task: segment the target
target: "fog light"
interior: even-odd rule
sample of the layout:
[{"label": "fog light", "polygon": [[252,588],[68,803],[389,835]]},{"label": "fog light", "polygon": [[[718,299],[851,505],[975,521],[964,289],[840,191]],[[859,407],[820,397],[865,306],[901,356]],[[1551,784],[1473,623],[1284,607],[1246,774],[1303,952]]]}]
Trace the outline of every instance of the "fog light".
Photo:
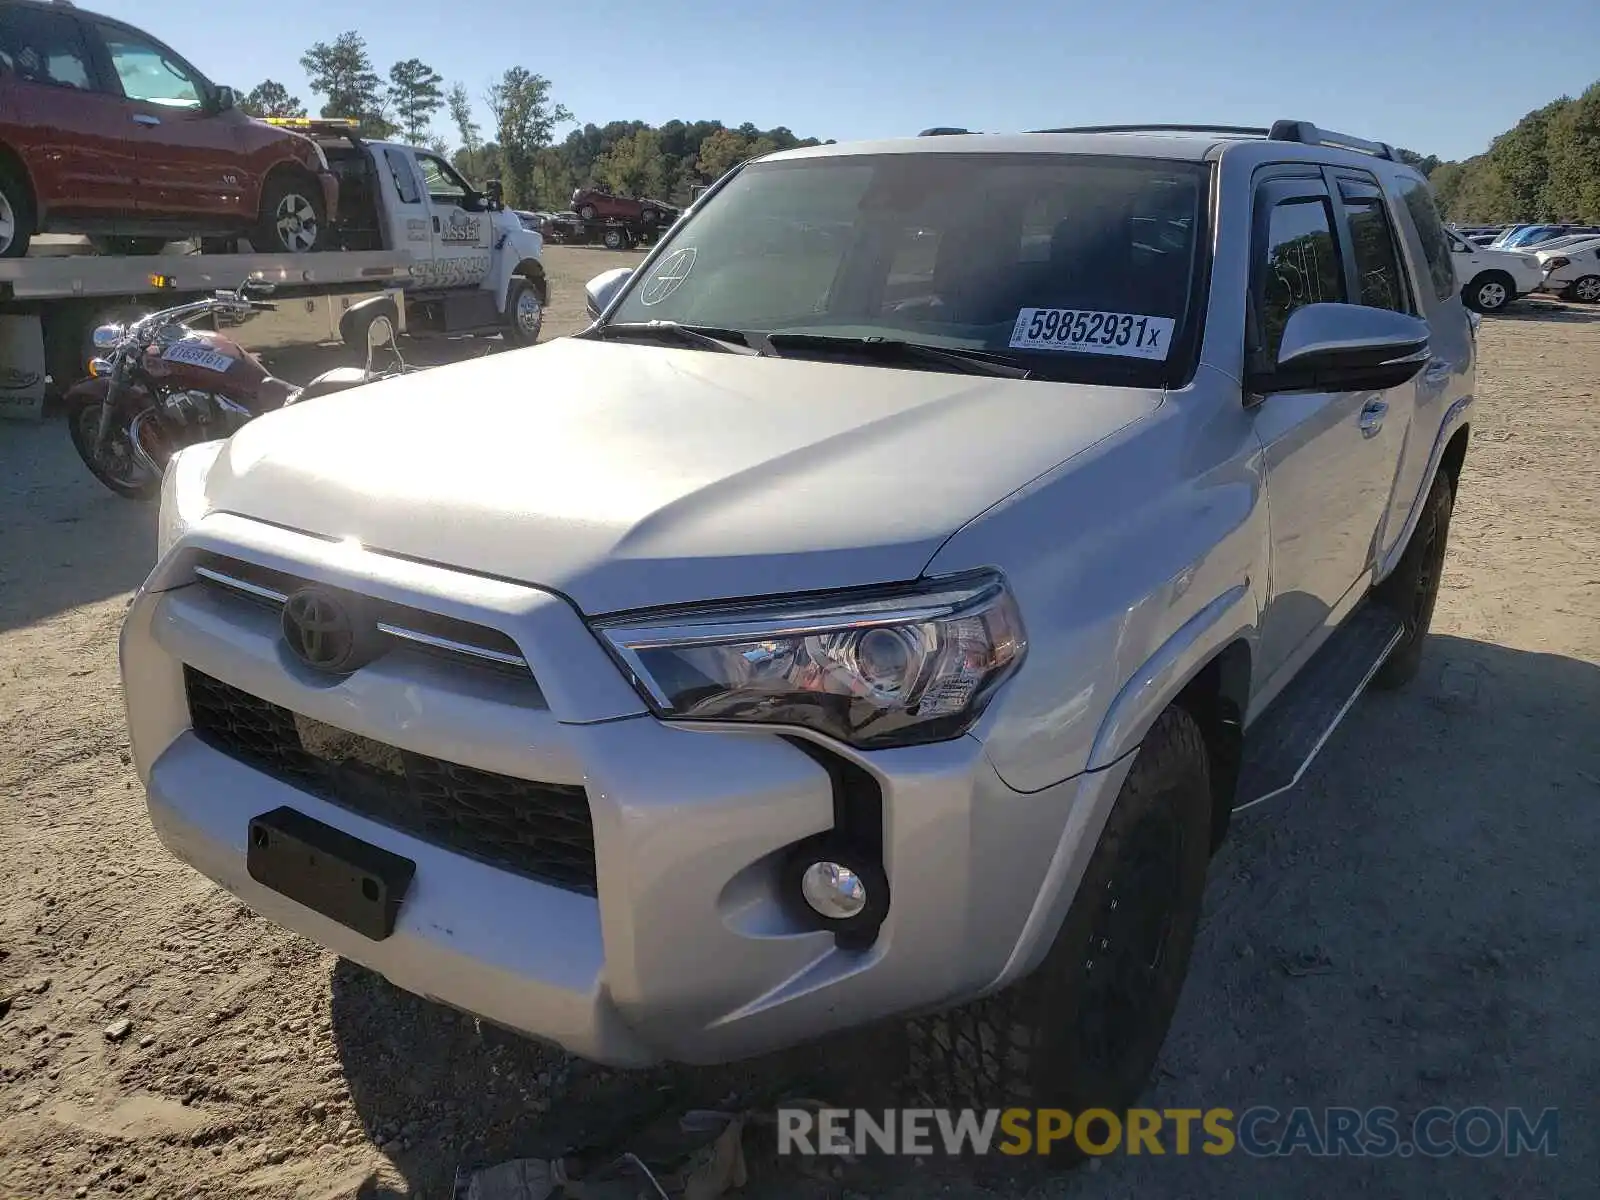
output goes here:
[{"label": "fog light", "polygon": [[861,949],[872,945],[888,913],[891,901],[889,884],[879,853],[831,833],[810,839],[792,848],[782,871],[781,890],[794,913],[816,929],[832,932],[839,947]]},{"label": "fog light", "polygon": [[868,897],[865,882],[849,867],[830,861],[817,861],[805,868],[801,881],[801,893],[808,906],[819,915],[830,920],[847,920],[858,915],[866,908]]}]

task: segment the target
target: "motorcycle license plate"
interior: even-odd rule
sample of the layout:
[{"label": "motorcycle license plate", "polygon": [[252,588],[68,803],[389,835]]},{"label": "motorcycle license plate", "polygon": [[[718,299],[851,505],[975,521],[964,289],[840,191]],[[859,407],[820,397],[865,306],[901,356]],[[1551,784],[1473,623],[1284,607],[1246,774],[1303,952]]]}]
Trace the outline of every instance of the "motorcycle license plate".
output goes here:
[{"label": "motorcycle license plate", "polygon": [[164,360],[191,365],[221,373],[229,369],[234,359],[227,355],[210,350],[201,345],[180,342],[168,347],[163,354]]}]

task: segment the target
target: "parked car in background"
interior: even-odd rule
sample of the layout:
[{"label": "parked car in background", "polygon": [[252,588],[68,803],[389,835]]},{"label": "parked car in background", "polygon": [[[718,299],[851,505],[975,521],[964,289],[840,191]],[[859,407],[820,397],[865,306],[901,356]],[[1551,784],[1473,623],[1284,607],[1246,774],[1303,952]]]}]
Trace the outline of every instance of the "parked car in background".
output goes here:
[{"label": "parked car in background", "polygon": [[1491,244],[1496,249],[1528,249],[1555,238],[1572,234],[1600,234],[1600,226],[1575,224],[1534,224],[1514,227]]},{"label": "parked car in background", "polygon": [[675,206],[656,200],[620,196],[597,188],[580,188],[573,191],[572,202],[573,210],[583,221],[610,220],[640,223],[647,226],[670,224],[677,219],[678,211]]},{"label": "parked car in background", "polygon": [[1564,300],[1588,303],[1600,302],[1600,235],[1567,244],[1558,249],[1540,253],[1537,257],[1541,260],[1545,273],[1541,286],[1542,291],[1552,293]]},{"label": "parked car in background", "polygon": [[1514,300],[1537,289],[1544,280],[1543,266],[1533,254],[1476,245],[1447,228],[1444,232],[1449,242],[1456,275],[1462,284],[1461,296],[1466,304],[1479,312],[1490,313],[1501,311]]},{"label": "parked car in background", "polygon": [[36,232],[73,232],[113,239],[101,245],[126,253],[155,253],[169,241],[196,235],[244,235],[258,252],[318,250],[337,208],[338,186],[319,147],[306,137],[253,120],[237,107],[234,89],[215,85],[163,43],[122,22],[41,0],[0,0],[0,257],[22,257]]}]

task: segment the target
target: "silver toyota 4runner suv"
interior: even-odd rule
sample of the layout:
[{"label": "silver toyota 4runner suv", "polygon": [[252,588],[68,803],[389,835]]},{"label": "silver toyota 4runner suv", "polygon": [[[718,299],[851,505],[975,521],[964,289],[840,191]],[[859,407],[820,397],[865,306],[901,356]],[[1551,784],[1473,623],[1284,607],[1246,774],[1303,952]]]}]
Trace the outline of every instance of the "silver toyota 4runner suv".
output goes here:
[{"label": "silver toyota 4runner suv", "polygon": [[1428,185],[1387,147],[1284,120],[1267,129],[1164,127],[936,135],[788,151],[745,164],[718,183],[640,265],[591,282],[592,326],[544,346],[396,379],[270,415],[175,458],[163,484],[159,563],[129,609],[120,649],[133,750],[164,845],[257,910],[412,990],[611,1065],[726,1062],[886,1018],[907,1017],[925,1084],[954,1100],[1128,1106],[1148,1079],[1187,972],[1210,857],[1236,809],[1290,788],[1364,686],[1402,684],[1416,672],[1435,602],[1474,386],[1475,338]]}]

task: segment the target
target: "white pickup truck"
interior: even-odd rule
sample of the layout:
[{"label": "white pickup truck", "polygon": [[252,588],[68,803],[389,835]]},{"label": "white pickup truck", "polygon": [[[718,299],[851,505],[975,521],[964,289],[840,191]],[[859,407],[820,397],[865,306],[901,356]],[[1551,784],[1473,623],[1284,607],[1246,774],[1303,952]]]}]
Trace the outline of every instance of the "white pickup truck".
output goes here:
[{"label": "white pickup truck", "polygon": [[231,335],[252,350],[341,339],[360,350],[371,318],[384,311],[400,333],[503,334],[513,344],[532,344],[539,336],[549,291],[541,260],[543,239],[502,205],[496,183],[477,189],[431,150],[361,139],[347,121],[286,119],[275,122],[315,137],[341,181],[338,217],[324,251],[303,253],[169,253],[123,257],[86,254],[46,255],[0,261],[0,416],[38,416],[49,383],[59,392],[86,372],[95,327],[132,319],[234,286],[247,275],[275,285],[276,312],[258,314]]}]

